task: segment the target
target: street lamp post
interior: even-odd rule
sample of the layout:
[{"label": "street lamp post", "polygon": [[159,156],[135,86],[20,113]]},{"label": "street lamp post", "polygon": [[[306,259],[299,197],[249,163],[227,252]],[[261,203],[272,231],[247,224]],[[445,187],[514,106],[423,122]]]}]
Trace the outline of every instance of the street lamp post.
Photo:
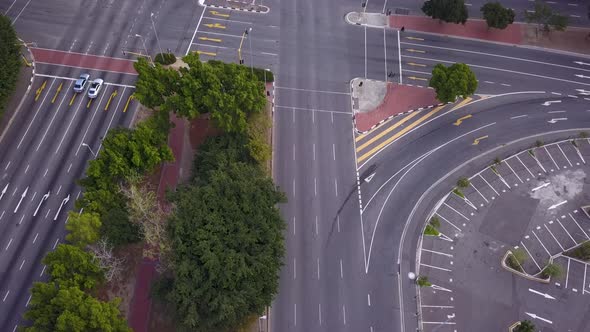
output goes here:
[{"label": "street lamp post", "polygon": [[82,147],[83,146],[87,147],[95,158],[97,158],[97,154],[93,151],[89,145],[85,143],[82,143]]},{"label": "street lamp post", "polygon": [[147,57],[148,57],[152,65],[153,65],[153,62],[151,57],[148,53],[145,42],[145,40],[142,35],[138,34],[135,34],[135,37],[140,38],[141,41],[145,52]]},{"label": "street lamp post", "polygon": [[382,13],[385,14],[385,12],[387,4],[387,0],[385,0],[383,8]]},{"label": "street lamp post", "polygon": [[154,32],[158,45],[159,49],[161,54],[163,54],[161,46],[157,33],[153,19],[154,13],[152,12],[150,16],[150,18]]},{"label": "street lamp post", "polygon": [[[253,62],[252,45],[250,36],[248,37],[250,50],[250,56],[251,64],[250,64],[252,76],[253,74],[254,76],[253,71]],[[248,33],[251,33],[252,29],[251,27],[249,28],[248,29]]]}]

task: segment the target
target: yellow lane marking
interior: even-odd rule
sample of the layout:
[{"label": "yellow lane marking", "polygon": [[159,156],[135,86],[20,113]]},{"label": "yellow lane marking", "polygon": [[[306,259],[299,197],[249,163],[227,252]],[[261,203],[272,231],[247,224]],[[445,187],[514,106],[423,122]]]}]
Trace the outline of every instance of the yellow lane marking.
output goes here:
[{"label": "yellow lane marking", "polygon": [[468,97],[466,98],[450,110],[452,111],[464,106],[473,100],[473,99],[474,98]]},{"label": "yellow lane marking", "polygon": [[420,77],[410,76],[406,78],[408,78],[414,80],[427,81],[428,79]]},{"label": "yellow lane marking", "polygon": [[488,138],[488,135],[486,135],[475,139],[472,144],[473,145],[478,145],[481,140]]},{"label": "yellow lane marking", "polygon": [[40,96],[42,92],[46,86],[47,81],[45,80],[40,87],[36,90],[36,94],[35,101],[37,101]]},{"label": "yellow lane marking", "polygon": [[216,53],[212,52],[198,51],[197,52],[198,54],[202,54],[212,56],[216,56]]},{"label": "yellow lane marking", "polygon": [[124,114],[126,112],[128,107],[131,100],[135,98],[134,97],[133,95],[130,95],[123,110]]},{"label": "yellow lane marking", "polygon": [[71,99],[69,105],[70,106],[72,105],[77,95],[77,93],[74,93],[74,94]]},{"label": "yellow lane marking", "polygon": [[91,102],[92,104],[93,99],[89,99],[88,103],[87,104],[87,108],[90,108]]},{"label": "yellow lane marking", "polygon": [[456,126],[462,125],[461,124],[462,122],[467,119],[471,118],[473,116],[470,114],[465,116],[464,116],[456,120],[453,124]]},{"label": "yellow lane marking", "polygon": [[[356,151],[359,152],[363,149],[367,147],[369,145],[400,126],[414,117],[420,113],[421,112],[415,111],[400,120],[373,137],[368,141],[357,147]],[[357,143],[360,139],[364,138],[364,136],[360,136],[356,138]],[[370,133],[365,134],[366,135]]]},{"label": "yellow lane marking", "polygon": [[412,62],[408,62],[407,64],[413,66],[426,67],[426,64],[421,64]]},{"label": "yellow lane marking", "polygon": [[426,52],[422,50],[418,50],[410,48],[411,49],[405,49],[410,52],[421,53],[426,53]]},{"label": "yellow lane marking", "polygon": [[214,23],[210,24],[203,24],[206,26],[210,28],[226,29],[226,26],[222,25],[218,23]]},{"label": "yellow lane marking", "polygon": [[222,41],[221,39],[205,37],[199,37],[200,40],[216,42],[221,43]]},{"label": "yellow lane marking", "polygon": [[57,89],[57,90],[51,102],[52,104],[54,103],[62,88],[63,84],[63,82],[61,82]]},{"label": "yellow lane marking", "polygon": [[104,111],[107,111],[110,104],[113,98],[117,96],[117,90],[115,90],[110,96],[104,109]]},{"label": "yellow lane marking", "polygon": [[231,15],[227,14],[223,14],[217,11],[211,10],[213,11],[210,11],[211,14],[217,16],[224,17],[228,17]]},{"label": "yellow lane marking", "polygon": [[445,107],[444,105],[436,108],[419,119],[410,124],[406,127],[372,149],[363,155],[358,158],[358,163],[363,161],[372,155],[377,152],[390,143],[403,135],[438,112]]},{"label": "yellow lane marking", "polygon": [[424,40],[423,38],[413,37],[406,37],[406,39],[413,40],[424,41]]}]

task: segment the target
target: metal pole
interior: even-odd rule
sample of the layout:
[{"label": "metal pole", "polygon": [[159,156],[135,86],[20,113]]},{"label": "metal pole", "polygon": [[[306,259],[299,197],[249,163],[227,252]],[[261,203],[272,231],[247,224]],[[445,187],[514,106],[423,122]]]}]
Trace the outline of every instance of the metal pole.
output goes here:
[{"label": "metal pole", "polygon": [[364,0],[364,4],[363,13],[367,12],[366,11],[366,9],[368,5],[368,0]]},{"label": "metal pole", "polygon": [[242,63],[243,58],[242,60],[241,50],[243,43],[245,37],[248,32],[248,30],[244,30],[240,43],[238,50],[238,56],[239,64],[243,64]]},{"label": "metal pole", "polygon": [[94,152],[90,147],[88,144],[84,143],[82,143],[82,147],[83,146],[87,147],[95,158],[97,158],[97,154],[95,153]]},{"label": "metal pole", "polygon": [[144,50],[146,53],[146,55],[149,59],[151,64],[153,65],[153,61],[151,57],[148,52],[148,51],[146,47],[145,40],[142,35],[138,34],[135,35],[135,36],[140,38],[141,41],[144,48]]},{"label": "metal pole", "polygon": [[[253,59],[252,48],[251,39],[251,35],[248,36],[249,41],[250,53],[250,57],[251,65],[250,63],[251,70],[251,74],[254,75],[253,72]],[[249,28],[249,34],[251,33],[252,29],[253,28]]]},{"label": "metal pole", "polygon": [[152,11],[150,18],[153,28],[154,32],[158,45],[159,49],[161,54],[163,54],[163,52],[160,43],[155,26],[153,19],[154,14]]},{"label": "metal pole", "polygon": [[385,0],[383,8],[382,13],[385,14],[385,12],[387,4],[387,0]]}]

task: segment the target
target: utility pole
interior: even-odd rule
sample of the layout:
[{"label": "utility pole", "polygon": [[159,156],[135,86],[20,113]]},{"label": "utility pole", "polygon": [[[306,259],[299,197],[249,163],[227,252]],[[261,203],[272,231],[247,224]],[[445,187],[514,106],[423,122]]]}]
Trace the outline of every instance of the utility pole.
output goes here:
[{"label": "utility pole", "polygon": [[163,54],[161,46],[157,33],[153,19],[154,13],[152,12],[150,16],[150,18],[154,32],[158,45],[160,53]]}]

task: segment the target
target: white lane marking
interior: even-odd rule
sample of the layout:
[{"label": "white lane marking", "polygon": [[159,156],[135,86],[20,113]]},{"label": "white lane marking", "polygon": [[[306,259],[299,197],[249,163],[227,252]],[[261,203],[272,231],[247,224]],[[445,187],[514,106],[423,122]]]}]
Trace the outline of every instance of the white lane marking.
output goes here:
[{"label": "white lane marking", "polygon": [[448,272],[452,272],[450,271],[452,270],[444,268],[430,265],[422,263],[420,263],[421,266],[425,266],[431,268],[440,270]]},{"label": "white lane marking", "polygon": [[578,244],[574,239],[570,233],[568,231],[563,225],[558,218],[557,221],[559,224],[569,237],[574,243],[576,245]]},{"label": "white lane marking", "polygon": [[552,156],[547,149],[546,146],[543,146],[544,149],[547,153],[554,164],[559,171],[560,167],[557,164]]},{"label": "white lane marking", "polygon": [[295,302],[294,304],[294,326],[296,326],[297,320],[297,306]]},{"label": "white lane marking", "polygon": [[471,187],[473,187],[478,193],[486,202],[486,203],[490,203],[489,202],[475,186],[471,183],[470,182]]},{"label": "white lane marking", "polygon": [[371,300],[369,292],[367,295],[367,300],[369,308],[371,305]]},{"label": "white lane marking", "polygon": [[[75,153],[75,156],[77,156],[81,148],[83,143],[85,143],[85,138],[88,132],[88,131],[92,124],[95,117],[98,112],[99,107],[102,100],[106,94],[107,93],[103,93],[101,98],[94,112],[86,129]],[[122,96],[125,92],[125,88],[124,88],[121,94]]]},{"label": "white lane marking", "polygon": [[343,278],[343,268],[342,259],[340,259],[340,276],[342,280]]},{"label": "white lane marking", "polygon": [[8,250],[8,249],[10,246],[13,240],[13,238],[10,238],[10,239],[5,249],[5,251]]},{"label": "white lane marking", "polygon": [[197,33],[198,29],[203,18],[204,14],[206,10],[204,8],[203,10],[200,17],[194,32],[190,42],[188,46],[187,50],[185,53],[185,55],[188,55],[189,51],[190,53],[191,46]]},{"label": "white lane marking", "polygon": [[295,193],[295,178],[293,178],[293,196],[295,197],[296,196]]},{"label": "white lane marking", "polygon": [[11,23],[14,25],[20,16],[28,6],[31,1],[32,0],[29,0],[22,9],[19,13],[15,18],[13,22]]},{"label": "white lane marking", "polygon": [[562,149],[559,144],[556,144],[559,149],[564,157],[568,162],[571,168],[572,166],[573,168],[573,165]]},{"label": "white lane marking", "polygon": [[537,262],[534,257],[530,252],[523,242],[522,241],[520,242],[522,246],[525,250],[529,256],[530,257],[531,257],[534,263],[540,271],[541,269],[541,268],[539,264]]},{"label": "white lane marking", "polygon": [[59,238],[57,238],[53,246],[53,249],[55,249],[59,241]]},{"label": "white lane marking", "polygon": [[[312,109],[312,123],[315,123],[315,110]],[[315,151],[314,153],[314,161],[315,159]],[[314,146],[315,148],[315,144],[314,142]]]},{"label": "white lane marking", "polygon": [[310,89],[296,88],[280,86],[276,86],[273,88],[277,89],[281,89],[299,91],[316,93],[335,94],[346,95],[350,95],[350,93],[348,92],[331,91],[325,90],[316,90]]},{"label": "white lane marking", "polygon": [[439,213],[435,213],[444,221],[448,223],[456,229],[457,231],[462,232],[462,230],[458,227],[445,218]]},{"label": "white lane marking", "polygon": [[8,294],[9,296],[10,290],[8,290],[3,298],[3,302],[5,302],[7,298]]},{"label": "white lane marking", "polygon": [[295,155],[296,147],[294,143],[293,146],[293,161],[295,161],[296,160]]},{"label": "white lane marking", "polygon": [[342,306],[343,318],[343,324],[346,325],[346,312],[345,305]]},{"label": "white lane marking", "polygon": [[313,159],[315,162],[316,158],[316,148],[315,143],[312,144],[313,154]]},{"label": "white lane marking", "polygon": [[[57,109],[57,111],[55,111],[53,116],[50,121],[49,124],[46,129],[39,142],[35,151],[38,151],[40,148],[45,139],[47,134],[51,127],[56,117],[60,111],[63,103],[68,95],[67,93],[64,93],[63,97],[62,97]],[[70,91],[70,88],[73,82],[74,81],[70,81],[66,91]],[[101,101],[105,94],[104,92],[101,97]]]},{"label": "white lane marking", "polygon": [[519,157],[520,156],[516,155],[517,160],[519,160],[519,161],[528,172],[529,172],[530,176],[534,178],[534,176],[532,172],[530,170],[522,161]]},{"label": "white lane marking", "polygon": [[317,258],[317,279],[320,280],[320,265],[319,258]]},{"label": "white lane marking", "polygon": [[322,318],[321,303],[318,303],[318,307],[319,319],[319,324],[321,327],[322,323]]},{"label": "white lane marking", "polygon": [[4,210],[0,216],[0,220],[1,220],[5,213],[5,212]]},{"label": "white lane marking", "polygon": [[397,30],[398,49],[399,68],[399,84],[403,84],[402,75],[403,77],[402,66],[401,53],[401,49],[400,42],[401,44],[400,37],[400,32],[401,31]]},{"label": "white lane marking", "polygon": [[35,238],[34,236],[33,245],[35,243],[38,237],[39,233],[36,233]]},{"label": "white lane marking", "polygon": [[441,322],[431,321],[423,321],[422,324],[426,324],[441,325],[456,325],[456,323],[455,322],[445,321]]},{"label": "white lane marking", "polygon": [[46,268],[46,265],[43,265],[43,268],[40,274],[40,277],[42,277],[42,275],[43,275]]},{"label": "white lane marking", "polygon": [[296,259],[294,256],[293,261],[293,278],[295,281],[296,277]]},{"label": "white lane marking", "polygon": [[586,289],[586,280],[587,268],[587,264],[584,264],[584,276],[583,280],[582,293],[584,294],[588,291],[584,290]]},{"label": "white lane marking", "polygon": [[275,105],[276,110],[277,109],[282,108],[297,110],[308,111],[323,112],[341,114],[349,116],[353,115],[352,114],[351,112],[339,111],[330,110],[316,109],[312,109],[299,107],[280,105]]},{"label": "white lane marking", "polygon": [[32,295],[29,295],[28,299],[25,306],[28,307],[29,304],[32,297]]},{"label": "white lane marking", "polygon": [[336,177],[334,180],[335,188],[335,196],[338,197],[338,185]]},{"label": "white lane marking", "polygon": [[23,266],[25,262],[25,260],[24,258],[19,268],[19,271],[22,270]]},{"label": "white lane marking", "polygon": [[505,160],[504,163],[510,168],[513,173],[521,183],[525,183],[523,181],[513,169],[508,162],[508,160]]},{"label": "white lane marking", "polygon": [[566,113],[566,111],[551,111],[547,112],[548,114],[561,113]]},{"label": "white lane marking", "polygon": [[28,163],[24,172],[25,175],[28,171],[30,166]]},{"label": "white lane marking", "polygon": [[388,77],[387,60],[387,55],[386,36],[386,30],[384,26],[383,30],[383,34],[384,52],[384,70],[385,80],[383,81],[387,82],[388,81]]},{"label": "white lane marking", "polygon": [[481,173],[479,174],[478,174],[481,179],[483,179],[484,182],[495,192],[498,197],[499,195],[499,194],[491,185],[482,175]]},{"label": "white lane marking", "polygon": [[570,260],[571,261],[569,258],[570,257],[564,256],[565,257],[568,259],[567,269],[566,271],[566,275],[565,286],[564,286],[567,290],[569,278]]},{"label": "white lane marking", "polygon": [[426,308],[435,308],[446,309],[450,309],[454,308],[454,306],[442,305],[421,305],[421,307]]},{"label": "white lane marking", "polygon": [[333,160],[335,161],[336,160],[335,149],[335,145],[333,142]]},{"label": "white lane marking", "polygon": [[458,214],[462,217],[468,221],[469,221],[469,218],[468,218],[464,215],[449,205],[445,202],[442,204],[446,206],[449,208],[453,211]]},{"label": "white lane marking", "polygon": [[12,3],[5,12],[4,15],[7,16],[8,14],[8,13],[14,5],[16,1],[17,0],[14,0]]},{"label": "white lane marking", "polygon": [[582,232],[583,232],[587,239],[590,239],[590,238],[586,232],[584,230],[579,224],[576,220],[571,214],[572,213],[568,213],[569,216]]},{"label": "white lane marking", "polygon": [[9,161],[6,166],[5,168],[5,172],[7,170],[11,163],[11,161]]},{"label": "white lane marking", "polygon": [[339,214],[337,217],[337,230],[339,234],[340,232],[340,223]]},{"label": "white lane marking", "polygon": [[[533,230],[532,233],[539,242],[544,249],[547,253],[550,257],[551,255],[551,254],[540,239]],[[562,249],[564,249],[563,248],[559,242],[557,240],[553,234],[545,224],[544,226],[554,239]]]},{"label": "white lane marking", "polygon": [[510,117],[510,119],[515,119],[529,116],[527,115],[520,115],[516,116]]},{"label": "white lane marking", "polygon": [[423,248],[420,250],[436,254],[445,256],[453,258],[452,257],[454,256],[451,254],[449,254],[437,251],[426,249]]},{"label": "white lane marking", "polygon": [[364,29],[364,78],[367,79],[367,26],[365,26]]},{"label": "white lane marking", "polygon": [[296,218],[297,217],[293,216],[293,234],[295,237],[296,233]]},{"label": "white lane marking", "polygon": [[314,193],[316,197],[317,195],[317,178],[314,178]]},{"label": "white lane marking", "polygon": [[[29,123],[26,130],[22,137],[17,146],[17,150],[19,149],[25,138],[32,125],[35,120],[49,93],[46,93],[44,97],[38,107],[32,119]],[[55,79],[53,79],[50,84],[48,90],[49,91],[52,87],[55,81]],[[9,162],[6,168],[8,168],[9,163],[11,162]]]}]

